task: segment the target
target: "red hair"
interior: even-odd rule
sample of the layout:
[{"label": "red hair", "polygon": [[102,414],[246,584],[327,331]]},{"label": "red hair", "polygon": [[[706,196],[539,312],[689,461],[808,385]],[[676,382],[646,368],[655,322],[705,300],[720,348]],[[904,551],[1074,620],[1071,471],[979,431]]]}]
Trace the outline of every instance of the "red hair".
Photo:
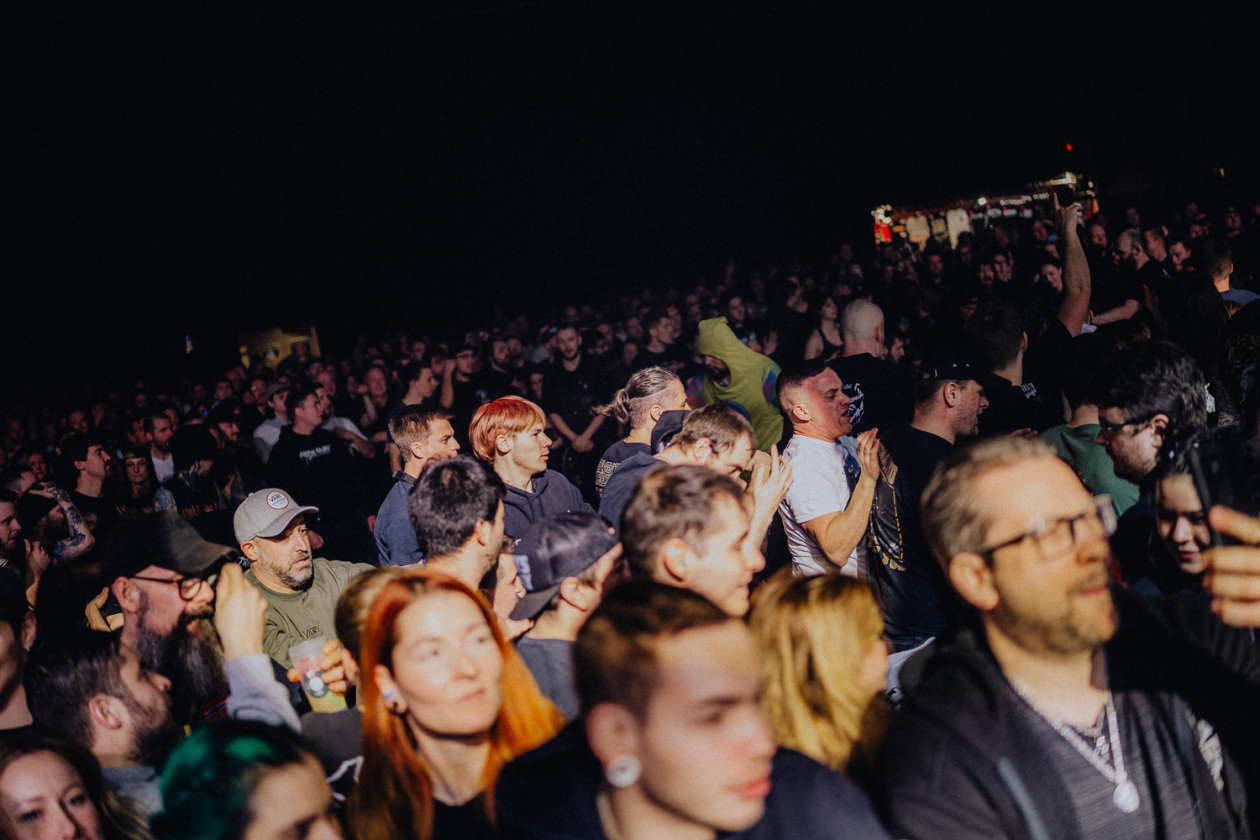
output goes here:
[{"label": "red hair", "polygon": [[394,840],[400,836],[431,840],[433,828],[433,781],[404,716],[389,711],[373,676],[378,664],[392,670],[398,618],[404,609],[432,592],[449,591],[467,596],[478,606],[503,657],[502,702],[497,719],[490,729],[491,748],[483,774],[486,807],[493,820],[493,787],[503,764],[549,740],[564,725],[565,717],[540,691],[526,665],[502,634],[496,617],[483,597],[451,576],[419,568],[389,582],[374,599],[363,632],[361,647],[361,705],[363,713],[363,762],[358,783],[350,796],[348,813],[351,835],[360,840]]},{"label": "red hair", "polygon": [[514,437],[534,425],[546,425],[546,417],[540,406],[520,396],[509,395],[480,406],[475,413],[469,429],[469,439],[475,454],[484,461],[492,464],[496,451],[496,441],[499,436]]}]

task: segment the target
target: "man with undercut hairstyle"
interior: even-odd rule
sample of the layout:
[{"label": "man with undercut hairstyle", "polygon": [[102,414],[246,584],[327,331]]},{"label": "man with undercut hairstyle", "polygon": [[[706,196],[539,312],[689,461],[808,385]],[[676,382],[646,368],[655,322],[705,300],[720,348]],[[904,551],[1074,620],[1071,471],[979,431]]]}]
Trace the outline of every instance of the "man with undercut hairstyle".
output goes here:
[{"label": "man with undercut hairstyle", "polygon": [[416,534],[419,550],[427,557],[426,565],[451,575],[475,591],[484,577],[498,562],[504,534],[504,484],[494,472],[472,456],[458,456],[430,463],[422,472],[408,498],[409,515]]},{"label": "man with undercut hairstyle", "polygon": [[81,630],[37,645],[27,663],[25,681],[35,727],[51,735],[68,738],[87,747],[100,763],[106,786],[116,794],[133,800],[147,817],[162,809],[158,772],[183,732],[171,716],[170,679],[145,668],[136,653],[109,633]]},{"label": "man with undercut hairstyle", "polygon": [[408,565],[423,562],[424,556],[420,551],[408,512],[408,496],[423,470],[430,462],[454,457],[460,451],[450,421],[452,414],[441,408],[412,405],[405,407],[389,421],[390,433],[402,456],[403,469],[393,473],[394,483],[378,511],[374,533],[379,565]]},{"label": "man with undercut hairstyle", "polygon": [[623,516],[621,537],[625,556],[633,575],[694,591],[706,597],[731,616],[743,616],[749,609],[749,590],[753,576],[766,565],[757,542],[750,538],[751,506],[735,480],[709,468],[691,464],[654,468],[642,478]]},{"label": "man with undercut hairstyle", "polygon": [[235,512],[233,520],[235,535],[242,553],[251,563],[244,577],[258,589],[268,603],[267,618],[263,641],[264,650],[284,669],[290,667],[289,649],[303,640],[320,636],[335,638],[333,615],[340,592],[352,577],[373,567],[369,565],[314,557],[305,522],[305,513],[319,513],[317,508],[298,505],[290,495],[277,488],[265,488],[250,495]]},{"label": "man with undercut hairstyle", "polygon": [[266,407],[270,410],[271,416],[258,425],[253,434],[253,445],[265,464],[269,461],[272,449],[278,442],[281,430],[291,422],[286,404],[291,387],[287,379],[277,379],[267,386],[265,394]]},{"label": "man with undercut hairstyle", "polygon": [[913,387],[909,370],[885,360],[885,318],[880,306],[860,298],[850,302],[842,313],[840,326],[843,339],[842,355],[828,364],[841,380],[844,393],[849,398],[849,417],[855,437],[870,429],[886,429],[912,418],[914,406]]},{"label": "man with undercut hairstyle", "polygon": [[854,439],[849,418],[850,401],[843,391],[840,378],[818,358],[784,369],[777,381],[778,400],[794,430],[783,457],[792,468],[793,482],[780,506],[794,571],[799,575],[813,575],[836,570],[853,577],[867,575],[865,535],[879,469],[875,428]]}]

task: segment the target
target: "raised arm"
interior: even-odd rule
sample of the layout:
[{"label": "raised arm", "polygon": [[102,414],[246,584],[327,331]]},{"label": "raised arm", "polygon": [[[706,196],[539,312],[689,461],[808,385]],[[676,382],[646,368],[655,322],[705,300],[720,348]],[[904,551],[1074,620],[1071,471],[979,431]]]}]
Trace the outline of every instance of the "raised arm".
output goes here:
[{"label": "raised arm", "polygon": [[1082,211],[1079,202],[1061,208],[1056,194],[1054,200],[1057,227],[1060,240],[1064,247],[1064,262],[1062,275],[1064,291],[1057,315],[1072,336],[1078,336],[1088,316],[1091,293],[1091,278],[1088,263],[1078,232]]}]

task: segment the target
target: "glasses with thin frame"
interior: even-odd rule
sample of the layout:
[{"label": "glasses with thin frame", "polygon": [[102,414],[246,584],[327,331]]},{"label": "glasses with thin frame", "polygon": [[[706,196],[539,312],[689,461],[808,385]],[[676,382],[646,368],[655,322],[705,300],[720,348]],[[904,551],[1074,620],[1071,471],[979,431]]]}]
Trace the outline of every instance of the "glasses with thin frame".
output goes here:
[{"label": "glasses with thin frame", "polygon": [[1040,520],[1022,534],[996,544],[979,549],[975,552],[990,561],[996,551],[1031,539],[1035,542],[1043,560],[1050,561],[1058,559],[1069,553],[1082,540],[1093,538],[1108,538],[1115,533],[1118,517],[1111,496],[1103,494],[1093,497],[1089,508],[1076,516],[1050,520]]}]

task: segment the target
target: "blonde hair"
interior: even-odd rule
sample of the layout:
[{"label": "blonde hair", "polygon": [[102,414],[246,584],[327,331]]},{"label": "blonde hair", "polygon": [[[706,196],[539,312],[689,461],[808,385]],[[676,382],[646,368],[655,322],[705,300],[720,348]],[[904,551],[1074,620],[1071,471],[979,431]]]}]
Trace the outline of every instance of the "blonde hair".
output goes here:
[{"label": "blonde hair", "polygon": [[797,750],[834,769],[865,781],[873,767],[874,757],[886,725],[887,707],[882,698],[867,695],[857,682],[864,660],[883,633],[885,623],[868,583],[834,573],[801,579],[785,568],[757,591],[749,622],[762,650],[763,704],[778,744]]}]

